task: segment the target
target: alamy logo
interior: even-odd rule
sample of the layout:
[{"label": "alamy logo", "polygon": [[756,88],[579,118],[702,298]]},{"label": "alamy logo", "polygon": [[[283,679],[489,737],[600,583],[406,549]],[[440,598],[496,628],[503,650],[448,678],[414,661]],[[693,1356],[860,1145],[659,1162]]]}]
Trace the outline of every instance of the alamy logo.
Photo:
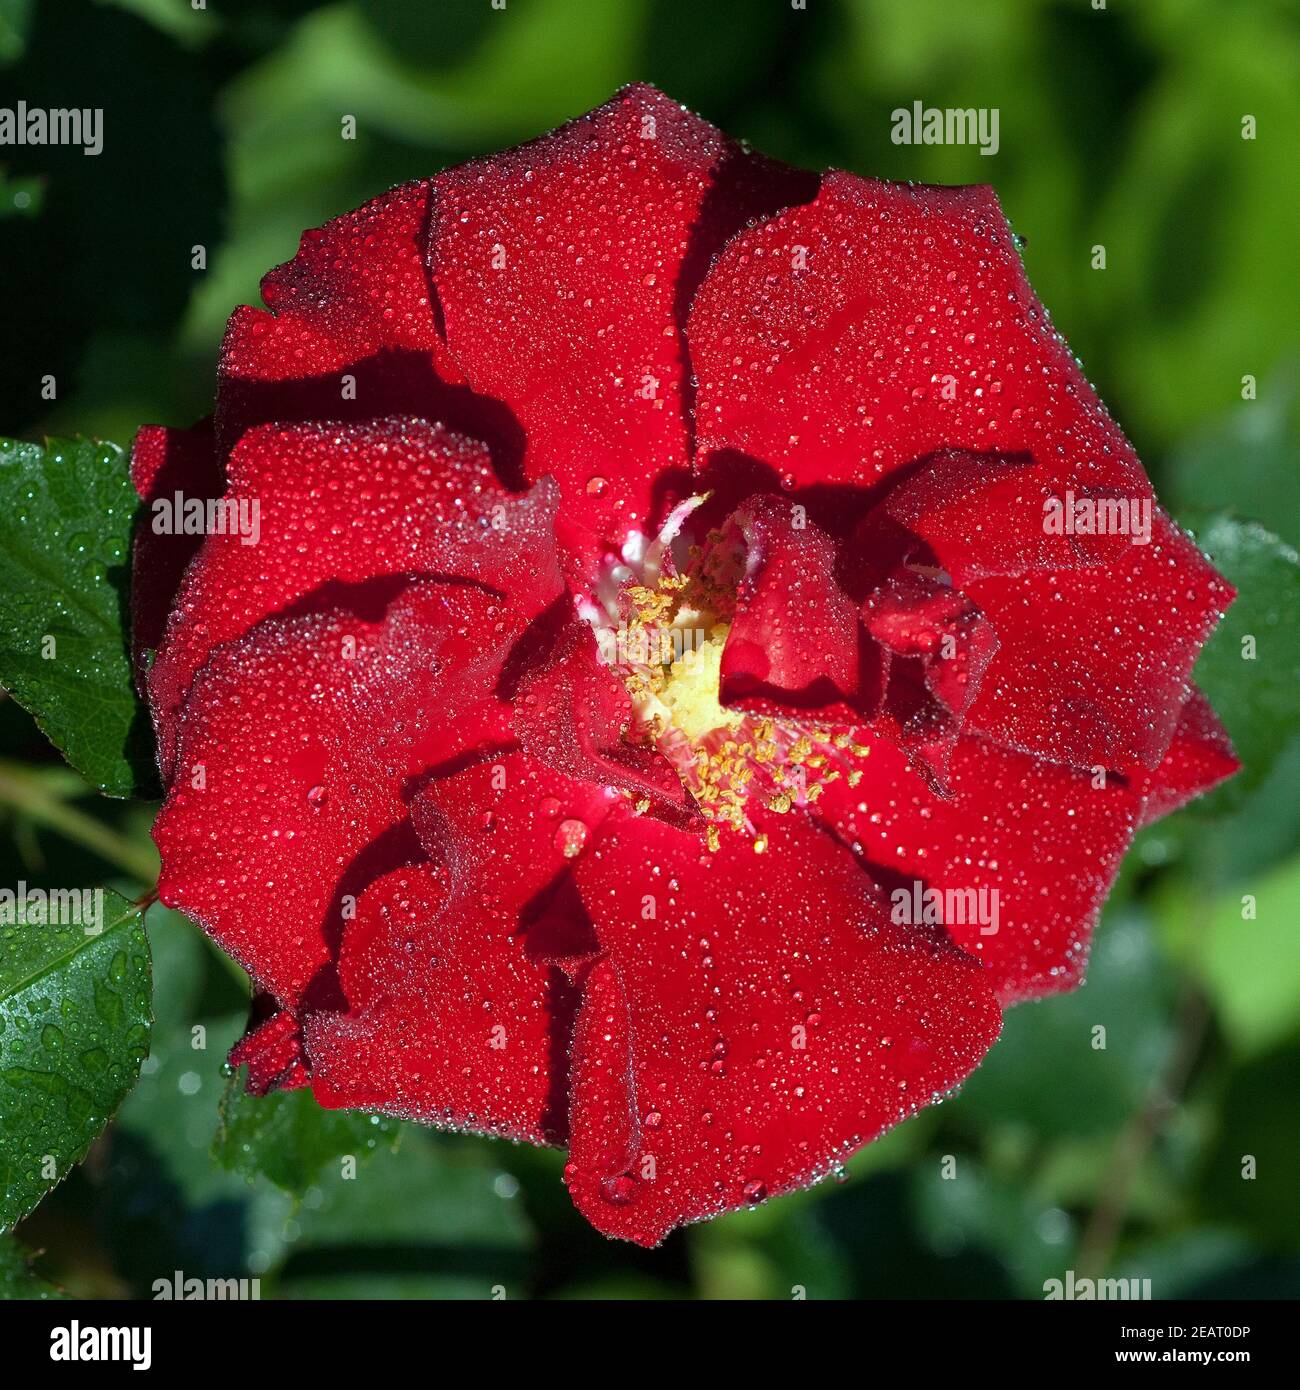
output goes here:
[{"label": "alamy logo", "polygon": [[919,99],[909,108],[896,108],[891,113],[891,139],[894,144],[921,145],[978,145],[982,156],[996,155],[1000,146],[999,128],[1000,108],[928,108]]},{"label": "alamy logo", "polygon": [[982,936],[990,936],[998,933],[1000,914],[1000,890],[994,887],[937,889],[924,887],[920,881],[913,881],[910,886],[895,888],[891,893],[891,919],[895,924],[960,926],[977,925]]},{"label": "alamy logo", "polygon": [[84,1326],[74,1319],[68,1326],[56,1326],[51,1331],[50,1359],[54,1361],[130,1361],[134,1370],[148,1370],[152,1363],[151,1348],[152,1330],[148,1327],[104,1327]]},{"label": "alamy logo", "polygon": [[0,107],[0,145],[24,146],[81,145],[86,156],[99,156],[103,147],[103,108],[49,108],[30,107],[22,100],[14,107]]},{"label": "alamy logo", "polygon": [[696,658],[707,644],[707,635],[703,629],[679,628],[649,630],[642,626],[596,627],[595,635],[601,659],[608,665],[670,665],[676,662]]},{"label": "alamy logo", "polygon": [[1049,535],[1113,535],[1128,536],[1134,545],[1146,545],[1151,541],[1152,503],[1151,498],[1097,497],[1077,497],[1072,490],[1067,490],[1063,498],[1049,497],[1043,503],[1043,531]]},{"label": "alamy logo", "polygon": [[1125,1301],[1151,1300],[1151,1279],[1127,1278],[1076,1278],[1074,1270],[1066,1270],[1064,1280],[1053,1278],[1045,1281],[1043,1287],[1045,1301],[1067,1300],[1088,1301],[1094,1300]]},{"label": "alamy logo", "polygon": [[187,1277],[178,1269],[170,1278],[156,1279],[152,1285],[154,1301],[237,1301],[260,1300],[260,1278],[207,1278]]},{"label": "alamy logo", "polygon": [[256,545],[260,536],[260,501],[255,498],[233,498],[211,499],[188,497],[178,491],[172,497],[158,497],[151,504],[153,533],[161,535],[237,535],[243,545]]},{"label": "alamy logo", "polygon": [[25,881],[19,881],[16,889],[0,888],[0,924],[39,926],[82,926],[86,936],[97,935],[102,931],[104,922],[104,889],[29,888]]}]

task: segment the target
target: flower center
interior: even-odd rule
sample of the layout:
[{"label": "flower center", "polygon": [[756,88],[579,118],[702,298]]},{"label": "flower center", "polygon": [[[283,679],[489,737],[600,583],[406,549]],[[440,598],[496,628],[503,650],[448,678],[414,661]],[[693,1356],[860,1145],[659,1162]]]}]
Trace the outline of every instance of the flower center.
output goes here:
[{"label": "flower center", "polygon": [[719,704],[721,659],[730,624],[717,623],[710,629],[708,637],[698,646],[685,649],[666,669],[665,680],[656,699],[665,716],[665,724],[678,730],[689,740],[696,742],[715,730],[734,729],[744,721],[743,712],[726,709]]},{"label": "flower center", "polygon": [[675,511],[659,537],[649,545],[641,536],[630,537],[620,560],[609,563],[595,587],[601,602],[584,604],[583,612],[596,630],[601,657],[625,681],[635,716],[626,738],[639,746],[652,746],[673,765],[705,816],[708,847],[716,851],[725,827],[746,835],[760,854],[768,845],[748,814],[755,802],[778,814],[816,802],[827,784],[843,776],[855,787],[863,774],[852,763],[868,754],[846,731],[812,728],[720,705],[721,664],[745,559],[745,544],[736,527],[710,532],[699,546],[680,534],[682,522],[704,498],[695,498]]}]

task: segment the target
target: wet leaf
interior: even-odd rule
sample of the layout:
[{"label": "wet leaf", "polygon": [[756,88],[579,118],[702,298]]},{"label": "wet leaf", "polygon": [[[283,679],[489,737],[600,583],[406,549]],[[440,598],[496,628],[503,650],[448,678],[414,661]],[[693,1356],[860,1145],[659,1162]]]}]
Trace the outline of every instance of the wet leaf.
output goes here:
[{"label": "wet leaf", "polygon": [[220,1106],[221,1122],[214,1142],[213,1155],[225,1170],[237,1172],[250,1179],[262,1174],[281,1189],[301,1198],[330,1160],[353,1158],[359,1162],[381,1148],[395,1149],[400,1130],[396,1120],[360,1112],[322,1109],[308,1088],[257,1096],[246,1093],[242,1074],[231,1077]]},{"label": "wet leaf", "polygon": [[154,787],[152,741],[147,718],[135,694],[128,655],[126,605],[131,525],[138,504],[127,474],[125,453],[115,444],[82,440],[50,440],[45,447],[0,438],[0,683],[27,710],[66,759],[94,785],[113,796],[150,795]]},{"label": "wet leaf", "polygon": [[0,1187],[0,1229],[7,1229],[30,1211],[79,1162],[134,1083],[149,1045],[151,1019],[149,952],[140,910],[112,892],[103,892],[100,931],[89,935],[85,924],[6,923],[0,927]]},{"label": "wet leaf", "polygon": [[1205,800],[1207,810],[1234,807],[1261,782],[1295,737],[1295,693],[1300,684],[1300,630],[1294,618],[1300,607],[1300,555],[1258,523],[1220,515],[1198,525],[1192,522],[1198,544],[1239,591],[1237,599],[1203,651],[1193,676],[1222,716],[1243,765],[1241,772]]}]

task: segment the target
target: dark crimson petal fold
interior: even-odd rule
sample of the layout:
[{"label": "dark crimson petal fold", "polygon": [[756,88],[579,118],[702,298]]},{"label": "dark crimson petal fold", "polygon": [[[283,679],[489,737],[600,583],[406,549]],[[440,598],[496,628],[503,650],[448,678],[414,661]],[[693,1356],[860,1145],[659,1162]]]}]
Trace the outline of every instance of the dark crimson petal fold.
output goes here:
[{"label": "dark crimson petal fold", "polygon": [[964,726],[966,714],[978,691],[999,644],[995,628],[976,610],[961,616],[953,621],[943,636],[951,639],[951,652],[946,651],[942,641],[939,650],[925,661],[925,678],[928,689],[940,701],[953,717],[954,732],[959,733]]},{"label": "dark crimson petal fold", "polygon": [[580,833],[594,833],[611,804],[604,789],[570,779],[508,747],[431,777],[415,800],[413,821],[427,861],[396,870],[363,892],[339,950],[338,975],[345,1008],[312,1011],[304,1023],[315,1094],[322,1104],[382,1110],[439,1124],[545,1143],[563,1142],[567,1129],[568,1048],[577,993],[566,972],[590,958],[597,948],[569,875]]},{"label": "dark crimson petal fold", "polygon": [[175,775],[153,832],[162,858],[159,897],[198,921],[280,1004],[297,1009],[315,981],[317,995],[332,996],[334,958],[348,903],[371,878],[407,861],[414,834],[401,828],[409,816],[408,783],[427,768],[510,740],[509,706],[490,697],[506,652],[483,640],[492,629],[491,596],[463,585],[415,584],[376,622],[341,609],[266,620],[247,635],[220,647],[197,678],[180,720]]},{"label": "dark crimson petal fold", "polygon": [[228,454],[247,429],[263,423],[316,419],[355,419],[400,414],[437,418],[484,439],[498,429],[500,412],[472,399],[440,335],[424,255],[429,195],[428,180],[404,184],[319,228],[304,232],[297,256],[265,275],[261,287],[266,309],[242,306],[230,318],[221,352],[216,420],[221,455]]},{"label": "dark crimson petal fold", "polygon": [[234,531],[208,536],[184,579],[148,684],[165,774],[170,771],[175,720],[196,673],[216,648],[248,631],[259,620],[302,604],[329,604],[341,588],[414,575],[449,577],[479,586],[499,598],[487,630],[523,627],[559,597],[561,583],[553,544],[554,486],[544,482],[524,497],[507,494],[496,481],[486,450],[434,424],[404,418],[343,425],[262,426],[246,435],[229,459],[226,503],[258,509],[256,544]]},{"label": "dark crimson petal fold", "polygon": [[589,582],[593,561],[608,547],[621,548],[629,529],[651,522],[657,476],[689,467],[689,374],[684,338],[686,306],[711,257],[728,236],[754,218],[813,195],[816,177],[748,155],[711,126],[648,86],[629,86],[603,106],[526,146],[453,168],[434,179],[428,258],[445,322],[447,342],[474,390],[505,402],[527,432],[527,478],[555,475],[563,492],[562,519],[577,581]]},{"label": "dark crimson petal fold", "polygon": [[862,615],[871,636],[893,653],[902,656],[931,656],[940,651],[945,636],[974,611],[974,606],[957,590],[927,572],[901,567],[863,602]]},{"label": "dark crimson petal fold", "polygon": [[836,548],[833,539],[807,518],[805,507],[779,497],[757,496],[738,510],[737,519],[749,551],[721,664],[721,698],[724,704],[763,713],[803,712],[825,718],[853,719],[878,705],[883,685],[881,663],[872,645],[861,642],[857,605],[841,588],[836,573]]},{"label": "dark crimson petal fold", "polygon": [[216,456],[211,420],[206,420],[188,430],[149,425],[141,428],[133,441],[130,464],[132,483],[144,504],[133,536],[131,596],[131,642],[137,682],[143,692],[146,678],[145,654],[157,648],[184,572],[202,542],[202,535],[177,533],[174,527],[155,528],[155,502],[167,503],[169,512],[175,508],[177,497],[205,502],[222,494],[225,482]]},{"label": "dark crimson petal fold", "polygon": [[1028,284],[1010,229],[990,188],[898,184],[833,172],[823,178],[817,198],[734,237],[707,276],[692,305],[687,336],[698,378],[697,427],[702,465],[714,451],[737,450],[763,460],[804,486],[823,483],[867,484],[944,448],[1030,454],[1062,481],[1123,496],[1150,497],[1150,485],[1127,440],[1104,409]]},{"label": "dark crimson petal fold", "polygon": [[1130,544],[1113,564],[1061,571],[1037,571],[972,580],[966,589],[995,630],[999,644],[968,713],[968,726],[993,740],[1036,755],[1078,765],[1153,769],[1168,747],[1185,700],[1196,656],[1236,592],[1176,526],[1154,509],[1149,544]]},{"label": "dark crimson petal fold", "polygon": [[980,966],[923,928],[893,926],[871,881],[830,837],[798,814],[771,824],[768,855],[758,859],[749,840],[729,832],[711,856],[694,836],[657,821],[613,820],[576,864],[580,889],[606,955],[588,975],[574,1041],[568,1184],[576,1205],[600,1231],[651,1246],[675,1228],[824,1178],[865,1142],[953,1088],[975,1067],[1000,1030],[1000,1013]]},{"label": "dark crimson petal fold", "polygon": [[415,802],[415,827],[427,853],[448,872],[453,901],[469,916],[475,911],[504,923],[507,933],[521,939],[532,958],[568,966],[589,959],[598,948],[571,877],[572,863],[621,799],[617,789],[566,775],[517,747],[508,747],[490,758],[431,777]]},{"label": "dark crimson petal fold", "polygon": [[931,789],[890,741],[863,736],[871,750],[859,785],[832,782],[817,803],[817,814],[894,890],[928,889],[985,896],[956,899],[944,924],[953,941],[983,961],[1001,1001],[1008,1003],[1073,988],[1083,977],[1091,932],[1138,822],[1142,798],[1126,779],[1039,760],[968,736],[947,750],[944,796]]},{"label": "dark crimson petal fold", "polygon": [[273,1090],[292,1090],[307,1084],[309,1078],[303,1053],[299,1019],[292,1011],[278,1008],[272,995],[261,994],[254,999],[248,1030],[229,1052],[228,1062],[234,1068],[249,1067],[246,1088],[251,1095],[263,1095]]},{"label": "dark crimson petal fold", "polygon": [[614,786],[677,822],[698,818],[697,805],[673,767],[651,748],[632,746],[624,736],[632,721],[631,701],[624,683],[600,658],[592,627],[584,621],[573,619],[562,628],[549,655],[522,680],[514,701],[514,727],[522,747],[535,758],[571,778]]},{"label": "dark crimson petal fold", "polygon": [[1234,774],[1240,765],[1227,734],[1204,695],[1195,688],[1181,711],[1174,737],[1159,767],[1137,783],[1144,794],[1140,824],[1147,825],[1172,812]]},{"label": "dark crimson petal fold", "polygon": [[867,608],[867,626],[887,649],[889,681],[881,711],[864,726],[905,750],[914,767],[941,795],[945,794],[950,755],[965,726],[967,714],[999,643],[992,625],[963,598],[961,610],[954,605],[955,591],[916,575],[914,584],[903,578],[878,591],[879,606]]}]

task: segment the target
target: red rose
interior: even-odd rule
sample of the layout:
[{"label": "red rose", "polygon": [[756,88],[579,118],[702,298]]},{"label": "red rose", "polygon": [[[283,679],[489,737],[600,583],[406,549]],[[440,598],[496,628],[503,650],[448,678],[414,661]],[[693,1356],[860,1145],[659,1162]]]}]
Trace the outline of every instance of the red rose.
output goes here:
[{"label": "red rose", "polygon": [[163,899],[196,918],[259,984],[258,1023],[237,1050],[257,1089],[310,1083],[320,1101],[568,1148],[572,1199],[601,1231],[654,1245],[671,1229],[817,1180],[867,1141],[963,1081],[998,1034],[1001,1005],[1078,984],[1093,923],[1133,831],[1232,772],[1232,749],[1188,674],[1231,589],[1152,502],[1148,479],[1029,288],[1010,232],[990,189],[923,187],[796,171],[750,154],[652,89],[638,87],[537,142],[400,188],[304,237],[298,256],[262,282],[267,309],[236,310],[222,352],[215,419],[197,431],[143,430],[133,456],[140,493],[258,503],[260,535],[140,536],[136,638],[169,792],[157,829]]}]

